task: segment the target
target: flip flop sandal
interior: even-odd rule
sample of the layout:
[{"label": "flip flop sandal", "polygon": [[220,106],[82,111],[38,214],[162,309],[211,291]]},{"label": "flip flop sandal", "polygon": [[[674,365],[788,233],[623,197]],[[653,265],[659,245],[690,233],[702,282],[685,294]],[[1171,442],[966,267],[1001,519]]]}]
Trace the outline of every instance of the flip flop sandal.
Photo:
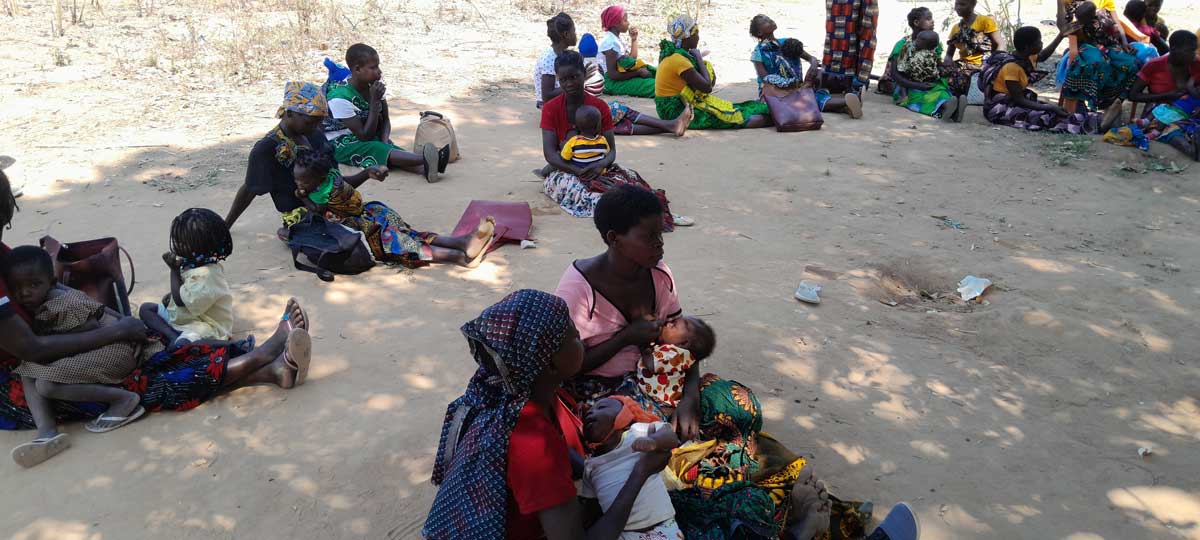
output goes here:
[{"label": "flip flop sandal", "polygon": [[672,219],[675,225],[679,227],[690,227],[695,225],[695,220],[689,216],[678,214],[672,214]]},{"label": "flip flop sandal", "polygon": [[445,173],[449,162],[450,154],[450,145],[446,145],[438,150],[438,162],[437,169],[439,174]]},{"label": "flip flop sandal", "polygon": [[66,433],[59,433],[53,437],[36,439],[30,442],[19,445],[12,450],[11,457],[20,467],[30,468],[46,461],[70,447],[70,441]]},{"label": "flip flop sandal", "polygon": [[920,536],[920,527],[916,515],[907,503],[901,502],[891,509],[875,531],[868,536],[866,540],[918,540]]},{"label": "flip flop sandal", "polygon": [[424,159],[425,173],[425,177],[428,183],[434,183],[439,180],[438,159],[438,150],[430,143],[426,143],[422,149],[422,154]]},{"label": "flip flop sandal", "polygon": [[306,381],[311,361],[311,337],[304,328],[296,328],[289,333],[287,342],[285,346],[284,357],[287,366],[296,370],[294,386],[300,386]]},{"label": "flip flop sandal", "polygon": [[[304,329],[307,330],[307,326],[310,320],[308,317],[307,313],[303,308],[299,301],[294,297],[289,298],[289,303],[294,303],[299,310],[302,318],[305,322],[305,326]],[[290,320],[290,313],[285,313],[281,318],[281,320],[287,323],[287,327],[289,331],[299,327],[294,327]]]},{"label": "flip flop sandal", "polygon": [[146,412],[144,407],[139,404],[129,416],[121,417],[102,415],[94,420],[86,424],[85,427],[89,432],[98,433],[104,433],[112,431],[131,423],[142,417]]},{"label": "flip flop sandal", "polygon": [[811,304],[820,304],[821,300],[818,293],[821,289],[820,285],[814,284],[807,281],[802,281],[799,285],[794,294],[794,297],[799,300]]}]

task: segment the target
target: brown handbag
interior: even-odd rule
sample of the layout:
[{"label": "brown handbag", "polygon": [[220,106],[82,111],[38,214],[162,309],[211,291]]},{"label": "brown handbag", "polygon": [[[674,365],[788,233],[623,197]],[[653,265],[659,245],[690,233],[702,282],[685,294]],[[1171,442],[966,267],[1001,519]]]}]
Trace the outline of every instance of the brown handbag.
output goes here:
[{"label": "brown handbag", "polygon": [[823,119],[814,91],[810,88],[782,89],[770,84],[763,84],[763,96],[769,108],[769,112],[779,132],[791,132],[815,130],[822,129]]},{"label": "brown handbag", "polygon": [[[97,301],[127,316],[132,316],[129,295],[136,285],[136,274],[132,259],[115,238],[104,238],[64,244],[49,236],[40,238],[40,246],[50,254],[54,262],[55,276],[60,283],[83,292]],[[127,289],[121,265],[121,253],[125,254],[131,273],[131,279]]]}]

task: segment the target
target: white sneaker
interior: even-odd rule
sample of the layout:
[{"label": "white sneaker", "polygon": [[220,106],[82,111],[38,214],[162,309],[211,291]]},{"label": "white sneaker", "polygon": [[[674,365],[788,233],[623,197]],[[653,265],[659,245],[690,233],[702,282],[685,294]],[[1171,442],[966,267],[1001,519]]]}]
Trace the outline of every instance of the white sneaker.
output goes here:
[{"label": "white sneaker", "polygon": [[673,213],[672,216],[675,225],[681,227],[689,227],[695,225],[695,220],[688,216]]}]

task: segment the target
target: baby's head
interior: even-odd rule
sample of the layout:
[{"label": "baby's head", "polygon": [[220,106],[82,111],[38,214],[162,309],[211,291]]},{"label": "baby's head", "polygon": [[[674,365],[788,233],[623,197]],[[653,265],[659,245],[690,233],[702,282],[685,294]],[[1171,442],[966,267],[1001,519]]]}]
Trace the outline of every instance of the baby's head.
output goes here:
[{"label": "baby's head", "polygon": [[917,33],[915,37],[915,48],[920,51],[935,50],[939,44],[940,36],[935,32],[931,30],[926,30]]},{"label": "baby's head", "polygon": [[172,221],[170,235],[170,250],[178,259],[183,269],[196,268],[218,262],[231,256],[233,247],[231,233],[223,218],[211,210],[202,208],[191,208],[184,211]]},{"label": "baby's head", "polygon": [[710,325],[696,317],[689,316],[675,319],[663,325],[657,343],[673,345],[688,350],[697,362],[710,356],[715,348],[715,333]]},{"label": "baby's head", "polygon": [[581,135],[589,137],[595,137],[601,131],[601,113],[596,107],[588,105],[581,105],[576,112],[576,127]]},{"label": "baby's head", "polygon": [[799,59],[803,56],[805,52],[803,43],[797,39],[787,39],[781,44],[780,51],[783,56],[790,59]]},{"label": "baby's head", "polygon": [[305,147],[299,147],[297,151],[293,166],[293,175],[297,186],[305,195],[319,188],[335,165],[332,160],[326,152]]},{"label": "baby's head", "polygon": [[645,409],[630,397],[617,395],[604,398],[595,402],[584,416],[583,434],[585,443],[594,454],[603,453],[614,448],[621,438],[621,434],[633,424],[655,422],[661,420]]},{"label": "baby's head", "polygon": [[4,257],[1,268],[5,281],[18,305],[27,312],[31,313],[45,302],[50,291],[56,282],[52,257],[44,250],[35,246],[19,246]]}]

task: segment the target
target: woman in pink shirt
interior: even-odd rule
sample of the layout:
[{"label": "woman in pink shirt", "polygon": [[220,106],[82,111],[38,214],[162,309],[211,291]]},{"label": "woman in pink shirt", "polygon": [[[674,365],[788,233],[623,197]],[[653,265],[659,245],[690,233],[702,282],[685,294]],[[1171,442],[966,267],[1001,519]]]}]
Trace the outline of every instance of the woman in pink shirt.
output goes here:
[{"label": "woman in pink shirt", "polygon": [[[590,258],[576,260],[563,274],[555,294],[565,300],[586,349],[581,374],[563,385],[584,405],[611,394],[629,395],[651,410],[664,416],[651,399],[637,391],[636,371],[643,351],[657,338],[664,324],[680,316],[681,310],[673,276],[669,267],[663,261],[663,206],[654,193],[634,185],[622,185],[604,194],[595,206],[594,221],[607,247],[605,252]],[[675,430],[682,440],[695,439],[699,429],[699,366],[693,366],[687,373],[683,397],[674,414]]]}]

